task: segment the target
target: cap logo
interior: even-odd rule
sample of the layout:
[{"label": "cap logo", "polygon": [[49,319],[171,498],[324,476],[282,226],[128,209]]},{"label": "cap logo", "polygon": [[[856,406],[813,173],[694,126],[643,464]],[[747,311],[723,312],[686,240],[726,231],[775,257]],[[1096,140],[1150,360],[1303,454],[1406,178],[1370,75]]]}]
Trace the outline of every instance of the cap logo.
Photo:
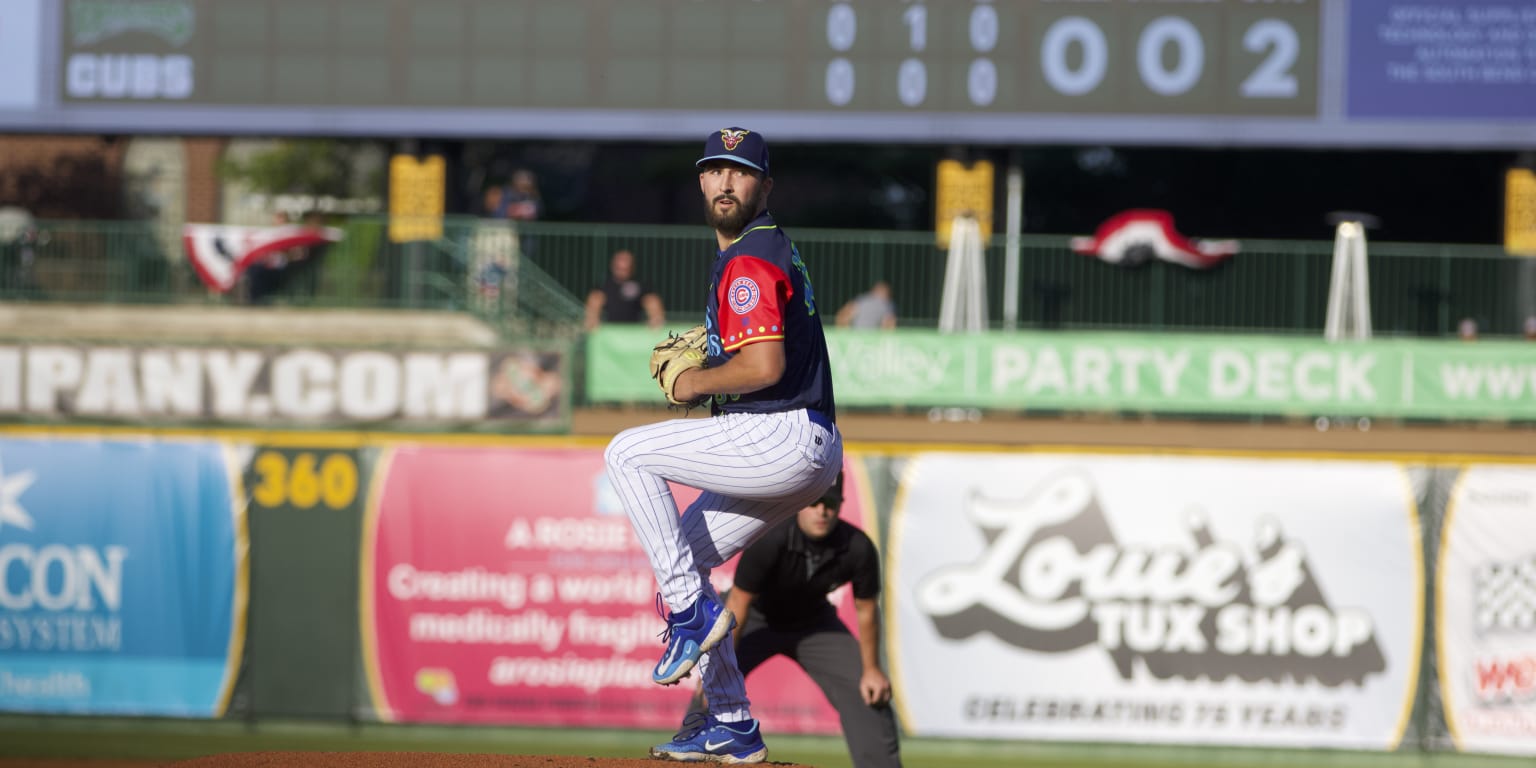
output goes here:
[{"label": "cap logo", "polygon": [[742,129],[735,130],[729,129],[722,129],[721,134],[722,142],[727,151],[734,151],[739,144],[750,131]]}]

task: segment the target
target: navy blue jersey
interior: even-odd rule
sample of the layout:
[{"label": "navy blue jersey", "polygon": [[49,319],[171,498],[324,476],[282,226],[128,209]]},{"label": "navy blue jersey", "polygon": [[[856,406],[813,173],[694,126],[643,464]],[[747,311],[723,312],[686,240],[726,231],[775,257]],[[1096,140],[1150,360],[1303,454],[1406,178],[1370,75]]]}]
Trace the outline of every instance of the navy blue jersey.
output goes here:
[{"label": "navy blue jersey", "polygon": [[835,419],[835,402],[824,334],[809,274],[793,243],[766,212],[750,222],[739,237],[716,255],[712,274],[705,322],[709,332],[709,366],[721,366],[745,345],[765,341],[783,341],[786,367],[778,383],[758,391],[739,395],[715,395],[712,406],[712,413],[777,412],[808,408]]}]

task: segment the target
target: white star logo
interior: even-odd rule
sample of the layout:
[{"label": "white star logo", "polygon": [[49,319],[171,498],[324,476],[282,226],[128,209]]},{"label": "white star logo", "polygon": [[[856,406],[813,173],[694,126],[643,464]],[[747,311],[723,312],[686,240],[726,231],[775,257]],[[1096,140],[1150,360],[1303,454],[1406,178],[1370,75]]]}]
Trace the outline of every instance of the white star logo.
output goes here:
[{"label": "white star logo", "polygon": [[0,465],[0,530],[8,523],[24,530],[33,530],[34,520],[18,502],[19,498],[35,481],[35,472],[28,470],[6,477],[2,465]]}]

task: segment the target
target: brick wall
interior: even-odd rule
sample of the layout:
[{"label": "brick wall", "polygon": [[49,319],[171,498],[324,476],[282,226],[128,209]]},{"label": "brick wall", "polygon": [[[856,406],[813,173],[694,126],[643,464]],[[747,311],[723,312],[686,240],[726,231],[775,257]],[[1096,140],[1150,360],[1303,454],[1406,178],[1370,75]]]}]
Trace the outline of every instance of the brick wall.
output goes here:
[{"label": "brick wall", "polygon": [[[0,135],[0,206],[13,205],[25,208],[41,219],[118,219],[126,215],[123,198],[124,156],[129,144],[128,137]],[[188,221],[219,221],[221,213],[220,184],[216,167],[228,139],[218,137],[197,137],[182,139],[185,156],[186,209]]]},{"label": "brick wall", "polygon": [[77,219],[112,219],[122,216],[122,162],[127,143],[126,138],[94,136],[20,136],[0,136],[0,205],[15,205],[27,209],[40,218]]},{"label": "brick wall", "polygon": [[217,171],[217,165],[227,143],[227,139],[212,137],[198,137],[183,139],[186,165],[186,220],[192,222],[217,222],[221,220],[222,212],[221,190],[223,186]]}]

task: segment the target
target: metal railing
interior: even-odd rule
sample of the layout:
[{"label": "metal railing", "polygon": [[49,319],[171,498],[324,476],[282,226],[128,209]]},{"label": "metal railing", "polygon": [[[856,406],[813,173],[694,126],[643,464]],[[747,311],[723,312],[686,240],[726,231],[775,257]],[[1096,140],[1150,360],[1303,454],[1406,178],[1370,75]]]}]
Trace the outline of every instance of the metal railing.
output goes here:
[{"label": "metal railing", "polygon": [[[429,309],[470,312],[497,324],[513,336],[574,332],[581,325],[581,303],[530,259],[518,258],[517,235],[508,225],[465,217],[446,217],[442,238],[397,244],[388,238],[386,217],[355,216],[338,225],[345,232],[342,241],[322,247],[318,255],[287,266],[279,288],[266,301],[296,307]],[[242,287],[220,294],[202,283],[179,242],[167,243],[151,223],[134,221],[41,221],[31,242],[0,243],[0,301],[199,305],[240,304],[246,301]]]},{"label": "metal railing", "polygon": [[[701,310],[714,239],[704,226],[526,223],[520,225],[462,217],[446,218],[442,239],[412,243],[390,243],[385,218],[357,216],[341,224],[347,237],[326,249],[322,259],[295,272],[275,300],[298,306],[431,308],[474,312],[517,332],[544,333],[578,329],[584,296],[604,280],[612,252],[624,247],[636,253],[639,277],[660,294],[674,323],[691,321]],[[1019,327],[1044,328],[1320,333],[1324,322],[1333,245],[1328,241],[1243,241],[1241,253],[1210,270],[1193,270],[1157,261],[1135,267],[1116,266],[1070,251],[1067,236],[1028,235],[1020,243]],[[199,282],[178,243],[167,244],[144,222],[44,221],[36,244],[0,243],[0,300],[137,303],[238,303],[237,295],[212,293]],[[1442,335],[1454,332],[1461,318],[1474,318],[1485,335],[1517,335],[1536,298],[1536,260],[1510,257],[1494,246],[1370,243],[1368,256],[1374,329],[1380,335]],[[828,316],[879,279],[891,283],[901,325],[932,328],[938,319],[946,259],[929,232],[799,230],[786,226],[806,259],[822,309]],[[985,253],[989,315],[993,328],[1002,326],[1004,239],[994,235]]]},{"label": "metal railing", "polygon": [[[1325,320],[1333,251],[1332,241],[1243,241],[1240,254],[1207,271],[1158,262],[1132,267],[1116,266],[1071,251],[1068,236],[1028,235],[1020,243],[1019,327],[1040,328],[1321,333]],[[1370,297],[1377,334],[1435,336],[1454,332],[1460,318],[1474,318],[1485,335],[1517,335],[1536,295],[1536,260],[1513,258],[1494,246],[1381,243],[1369,245]],[[523,227],[533,242],[532,259],[576,296],[602,283],[612,251],[625,247],[636,253],[638,276],[661,296],[671,316],[701,313],[714,240],[704,227],[544,224]],[[805,258],[822,310],[830,315],[877,280],[890,282],[902,326],[936,327],[947,259],[930,232],[796,230],[786,226]],[[1003,323],[1004,237],[994,235],[984,254],[991,327]]]}]

